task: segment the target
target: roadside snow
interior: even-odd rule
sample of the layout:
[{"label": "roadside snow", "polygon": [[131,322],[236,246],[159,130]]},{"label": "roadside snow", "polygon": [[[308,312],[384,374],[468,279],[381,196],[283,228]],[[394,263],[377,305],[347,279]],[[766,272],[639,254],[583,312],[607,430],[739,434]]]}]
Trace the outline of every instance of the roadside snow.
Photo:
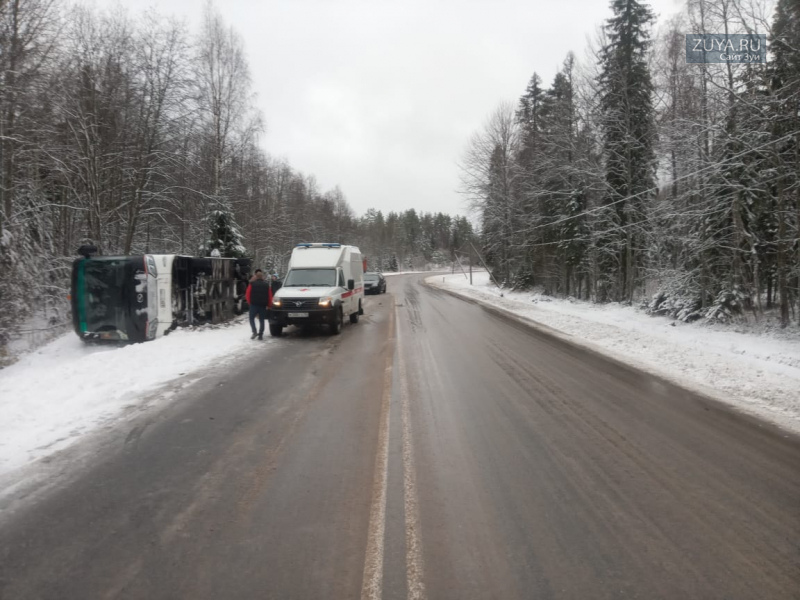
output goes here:
[{"label": "roadside snow", "polygon": [[556,299],[532,293],[501,291],[489,279],[488,272],[474,272],[472,288],[463,274],[441,275],[426,278],[427,283],[503,309],[566,334],[571,342],[598,350],[644,370],[658,374],[679,384],[709,395],[796,432],[800,432],[800,336],[795,328],[792,332],[776,330],[757,333],[736,330],[736,326],[687,324],[664,317],[652,317],[635,308],[617,304],[599,305],[581,301]]},{"label": "roadside snow", "polygon": [[16,357],[31,351],[63,335],[66,331],[71,330],[72,322],[61,322],[60,316],[57,312],[50,310],[47,314],[41,311],[37,311],[22,323],[20,329],[7,345],[11,355]]},{"label": "roadside snow", "polygon": [[384,272],[382,273],[383,277],[400,275],[415,274],[430,272],[431,271],[400,271],[396,272]]},{"label": "roadside snow", "polygon": [[169,381],[212,364],[221,364],[236,357],[256,343],[250,340],[249,329],[241,319],[221,326],[209,326],[193,330],[177,330],[165,337],[150,342],[125,346],[88,346],[82,343],[74,333],[67,334],[23,357],[16,363],[0,371],[0,476],[67,447],[96,428],[121,418],[132,408],[143,402],[147,395]]}]

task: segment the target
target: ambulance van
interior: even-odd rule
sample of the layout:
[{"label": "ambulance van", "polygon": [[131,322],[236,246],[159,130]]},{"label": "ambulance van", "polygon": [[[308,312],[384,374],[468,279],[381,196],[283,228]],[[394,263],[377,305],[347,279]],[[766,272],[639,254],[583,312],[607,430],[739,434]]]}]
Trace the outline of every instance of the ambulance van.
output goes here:
[{"label": "ambulance van", "polygon": [[364,286],[362,257],[358,247],[334,243],[300,243],[293,249],[283,284],[274,297],[270,313],[270,332],[273,337],[282,335],[283,328],[290,325],[302,326],[326,324],[332,334],[339,334],[347,317],[354,325],[363,313]]}]

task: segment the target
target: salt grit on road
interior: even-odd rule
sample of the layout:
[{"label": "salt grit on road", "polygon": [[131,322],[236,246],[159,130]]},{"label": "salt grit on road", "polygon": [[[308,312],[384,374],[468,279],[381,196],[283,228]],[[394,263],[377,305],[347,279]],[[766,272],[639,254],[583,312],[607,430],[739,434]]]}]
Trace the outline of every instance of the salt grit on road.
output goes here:
[{"label": "salt grit on road", "polygon": [[652,317],[635,308],[618,304],[598,305],[582,301],[554,299],[534,293],[501,291],[491,282],[487,271],[473,273],[473,287],[463,273],[426,278],[427,283],[505,310],[560,332],[575,344],[583,345],[717,399],[795,432],[800,432],[800,333],[795,326],[787,330],[773,328],[755,332],[753,326],[713,324],[689,324],[662,317]]}]

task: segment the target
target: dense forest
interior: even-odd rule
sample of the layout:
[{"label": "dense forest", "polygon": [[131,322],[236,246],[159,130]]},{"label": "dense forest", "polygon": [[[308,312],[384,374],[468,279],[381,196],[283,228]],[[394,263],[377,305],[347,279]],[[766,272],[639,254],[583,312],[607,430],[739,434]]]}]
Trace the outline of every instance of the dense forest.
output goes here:
[{"label": "dense forest", "polygon": [[291,248],[299,241],[337,241],[359,245],[374,269],[395,270],[449,262],[453,251],[463,247],[473,234],[470,222],[463,217],[407,211],[383,213],[374,209],[356,217],[340,189],[320,190],[313,176],[299,172],[286,161],[269,156],[259,146],[266,118],[256,110],[243,42],[210,4],[206,6],[200,31],[190,32],[185,24],[148,11],[137,15],[70,5],[58,0],[0,0],[0,364],[11,340],[22,332],[61,327],[68,319],[69,265],[79,245],[88,239],[105,255],[147,253],[209,254],[215,249],[227,256],[248,255],[259,266],[282,273]]},{"label": "dense forest", "polygon": [[[645,304],[651,312],[685,320],[775,317],[785,327],[800,315],[800,4],[795,0],[688,0],[681,13],[657,27],[649,5],[635,0],[612,0],[609,17],[581,63],[570,53],[548,87],[535,71],[518,102],[500,105],[473,137],[461,161],[464,191],[481,219],[483,247],[496,279],[516,288],[539,286],[545,293],[593,300]],[[686,33],[768,34],[769,52],[764,63],[686,64]]]}]

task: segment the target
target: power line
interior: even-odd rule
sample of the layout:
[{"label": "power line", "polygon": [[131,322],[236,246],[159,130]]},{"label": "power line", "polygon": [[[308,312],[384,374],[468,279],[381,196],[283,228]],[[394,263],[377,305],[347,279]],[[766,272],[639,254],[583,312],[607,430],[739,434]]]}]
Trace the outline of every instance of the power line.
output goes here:
[{"label": "power line", "polygon": [[[645,223],[652,220],[652,216],[648,216],[647,218],[622,225],[616,225],[611,229],[600,231],[589,231],[585,235],[562,240],[556,240],[549,242],[541,242],[530,244],[523,244],[520,246],[525,248],[536,247],[557,246],[563,244],[574,242],[585,242],[593,236],[602,235],[612,231],[617,231],[626,230],[630,228],[641,226]],[[731,207],[727,206],[709,211],[703,211],[704,216],[714,215],[728,211]],[[761,181],[762,184],[770,184],[791,175],[790,173],[784,173],[767,180]],[[536,228],[547,227],[560,221],[551,223],[534,227]],[[659,207],[655,207],[654,211],[663,210]],[[656,218],[664,218],[664,216],[656,215]],[[792,242],[797,240],[791,239]]]},{"label": "power line", "polygon": [[[798,132],[793,132],[780,138],[768,142],[760,146],[748,149],[738,154],[693,172],[678,177],[670,181],[664,183],[661,187],[668,187],[673,184],[688,178],[693,177],[706,171],[711,169],[715,169],[724,164],[748,154],[762,149],[774,144],[796,136]],[[632,199],[647,193],[659,191],[659,186],[655,186],[650,188],[603,205],[574,215],[567,216],[549,223],[535,226],[524,230],[525,233],[539,229],[548,227],[577,218],[606,210],[609,207]]]}]

